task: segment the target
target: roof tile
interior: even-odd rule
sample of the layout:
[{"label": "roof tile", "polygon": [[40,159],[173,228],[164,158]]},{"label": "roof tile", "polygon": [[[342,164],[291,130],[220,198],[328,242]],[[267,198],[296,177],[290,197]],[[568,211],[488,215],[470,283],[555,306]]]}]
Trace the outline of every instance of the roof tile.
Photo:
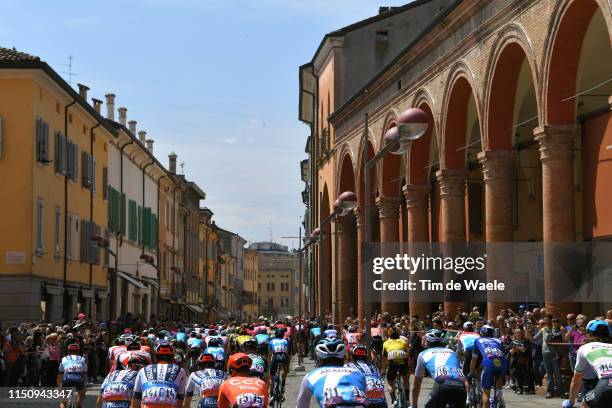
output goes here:
[{"label": "roof tile", "polygon": [[0,62],[5,62],[12,61],[10,62],[25,61],[40,61],[40,58],[23,52],[18,51],[14,48],[8,48],[0,47]]}]

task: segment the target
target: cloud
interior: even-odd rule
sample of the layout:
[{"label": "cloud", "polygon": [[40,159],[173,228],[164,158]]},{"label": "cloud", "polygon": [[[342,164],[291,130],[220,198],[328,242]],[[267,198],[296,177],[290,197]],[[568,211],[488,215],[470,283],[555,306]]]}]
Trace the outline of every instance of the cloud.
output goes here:
[{"label": "cloud", "polygon": [[223,141],[225,144],[234,145],[236,144],[237,139],[235,138],[227,138],[223,139]]}]

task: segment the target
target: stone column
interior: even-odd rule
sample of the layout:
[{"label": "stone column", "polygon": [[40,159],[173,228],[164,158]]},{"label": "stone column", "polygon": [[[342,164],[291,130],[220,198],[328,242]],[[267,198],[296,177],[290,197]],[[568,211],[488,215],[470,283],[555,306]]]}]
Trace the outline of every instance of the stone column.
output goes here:
[{"label": "stone column", "polygon": [[337,254],[338,260],[338,275],[337,280],[338,290],[337,307],[338,323],[341,325],[354,309],[356,302],[355,296],[356,288],[355,282],[357,278],[355,268],[356,259],[357,255],[355,249],[355,233],[353,225],[353,214],[336,218],[336,230],[338,246],[338,250]]},{"label": "stone column", "polygon": [[362,207],[357,207],[354,212],[356,218],[357,238],[357,246],[356,250],[357,254],[357,292],[358,296],[357,303],[357,309],[358,319],[360,327],[364,324],[365,312],[365,301],[371,301],[371,299],[367,299],[366,285],[363,267],[363,246],[365,239],[365,235],[364,212]]},{"label": "stone column", "polygon": [[[465,208],[465,186],[467,175],[466,169],[441,169],[436,174],[440,186],[442,230],[441,243],[460,243],[466,241]],[[465,312],[467,302],[459,299],[466,299],[461,292],[445,292],[444,303],[444,312],[453,317],[460,306]],[[444,279],[445,283],[451,279],[456,279],[458,275],[451,271],[444,271]],[[445,247],[444,252],[446,256],[451,256],[450,247]]]},{"label": "stone column", "polygon": [[[399,212],[400,200],[396,197],[380,197],[376,199],[376,204],[379,210],[380,226],[381,257],[395,257],[396,251],[391,248],[390,244],[399,242]],[[393,315],[402,313],[400,302],[392,302],[387,294],[381,293],[381,311],[389,313]],[[383,273],[380,278],[385,282],[385,273]]]},{"label": "stone column", "polygon": [[575,276],[576,270],[572,264],[571,251],[565,251],[557,245],[551,244],[576,242],[575,221],[575,206],[574,173],[573,166],[575,137],[578,131],[578,125],[570,125],[546,125],[534,129],[535,140],[539,142],[540,157],[542,164],[543,208],[544,271],[545,305],[547,312],[560,318],[571,312],[576,312],[576,304],[563,301],[563,297],[574,294],[572,281]]},{"label": "stone column", "polygon": [[[420,255],[420,251],[418,247],[414,247],[409,244],[416,243],[420,244],[429,242],[429,197],[431,189],[431,185],[405,185],[402,190],[406,201],[408,222],[407,238],[408,246],[408,255],[415,257]],[[427,314],[431,313],[431,302],[422,296],[420,292],[414,292],[410,294],[409,303],[409,311],[410,315],[418,315],[419,319],[423,319]],[[418,279],[421,272],[417,272],[412,277]]]},{"label": "stone column", "polygon": [[[516,152],[512,150],[487,150],[479,153],[478,158],[482,166],[483,177],[485,186],[485,237],[487,243],[504,242],[513,242],[513,225],[512,218],[513,210],[512,189],[514,160],[516,156]],[[486,274],[488,283],[497,280],[505,283],[509,291],[514,286],[509,280],[511,275],[513,258],[509,248],[493,245],[487,245],[487,267]],[[499,294],[490,291],[487,295],[487,316],[492,319],[499,314],[500,310],[513,306],[509,298],[503,295],[510,296],[511,292]]]}]

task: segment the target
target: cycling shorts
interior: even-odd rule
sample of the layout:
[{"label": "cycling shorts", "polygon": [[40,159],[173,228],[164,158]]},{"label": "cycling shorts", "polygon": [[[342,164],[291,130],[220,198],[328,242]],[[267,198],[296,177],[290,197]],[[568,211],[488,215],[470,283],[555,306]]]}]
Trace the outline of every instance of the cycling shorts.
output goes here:
[{"label": "cycling shorts", "polygon": [[85,385],[84,380],[68,379],[62,381],[62,387],[67,388],[76,388],[77,392],[81,392],[85,389]]},{"label": "cycling shorts", "polygon": [[463,368],[464,373],[468,373],[470,371],[470,367],[472,356],[473,355],[471,350],[464,350],[463,353],[462,370]]},{"label": "cycling shorts", "polygon": [[612,407],[612,378],[604,378],[599,380],[596,387],[590,391],[586,393],[584,398],[584,402],[588,408],[607,408]]},{"label": "cycling shorts", "polygon": [[270,368],[270,374],[272,378],[275,375],[277,370],[279,366],[287,366],[287,365],[289,361],[289,357],[287,353],[274,353],[272,357]]},{"label": "cycling shorts", "polygon": [[198,402],[198,408],[217,408],[218,406],[218,398],[214,396],[209,396],[211,397],[202,397]]},{"label": "cycling shorts", "polygon": [[455,407],[465,407],[467,393],[464,386],[448,385],[441,383],[434,383],[432,390],[425,405],[425,408],[444,408],[448,405]]},{"label": "cycling shorts", "polygon": [[371,350],[377,352],[382,352],[383,344],[382,337],[380,336],[373,336],[371,340]]},{"label": "cycling shorts", "polygon": [[406,362],[402,364],[399,364],[393,361],[388,361],[387,364],[386,376],[389,383],[394,382],[398,375],[403,376],[409,374],[409,367],[406,360]]},{"label": "cycling shorts", "polygon": [[483,361],[481,372],[481,381],[482,389],[488,390],[491,389],[494,384],[494,377],[497,376],[504,377],[507,372],[507,361],[503,358],[495,358],[487,362]]}]

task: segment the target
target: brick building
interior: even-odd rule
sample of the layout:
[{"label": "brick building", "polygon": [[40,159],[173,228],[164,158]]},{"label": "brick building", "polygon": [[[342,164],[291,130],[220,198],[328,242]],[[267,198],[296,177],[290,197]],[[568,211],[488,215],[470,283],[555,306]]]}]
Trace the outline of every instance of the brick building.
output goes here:
[{"label": "brick building", "polygon": [[[612,135],[610,117],[612,13],[610,3],[604,0],[503,0],[457,1],[447,2],[417,1],[396,9],[385,9],[377,16],[325,35],[311,62],[300,67],[300,120],[310,125],[311,133],[306,147],[310,158],[309,229],[314,229],[332,210],[332,204],[342,191],[355,191],[360,204],[354,214],[336,218],[328,227],[323,252],[323,270],[317,271],[316,253],[312,256],[315,282],[319,273],[323,275],[323,289],[316,292],[325,309],[333,310],[337,319],[343,319],[355,306],[363,319],[365,310],[361,248],[364,220],[363,206],[368,195],[372,205],[373,242],[505,242],[532,241],[545,243],[608,240],[612,237],[612,196],[609,189]],[[420,108],[427,114],[429,130],[405,155],[388,155],[372,170],[373,190],[364,193],[363,163],[382,149],[386,132],[394,126],[398,113],[410,107]],[[402,37],[381,69],[358,73],[370,64],[344,63],[352,51],[347,43],[353,30],[367,32],[371,38],[394,37],[392,32],[414,20],[418,13],[425,26],[419,33]],[[578,304],[553,300],[560,276],[555,270],[553,254],[545,251],[543,260],[544,292],[542,301],[550,313],[560,316],[569,311],[592,312],[607,305]],[[406,299],[406,303],[382,303],[383,311],[427,314],[433,305]],[[379,52],[377,40],[360,50],[365,60]],[[445,309],[451,313],[469,303],[464,299],[445,302]],[[487,302],[488,315],[494,315],[507,304]],[[429,4],[438,10],[427,13],[424,7]],[[358,87],[349,79],[358,78]]]}]

